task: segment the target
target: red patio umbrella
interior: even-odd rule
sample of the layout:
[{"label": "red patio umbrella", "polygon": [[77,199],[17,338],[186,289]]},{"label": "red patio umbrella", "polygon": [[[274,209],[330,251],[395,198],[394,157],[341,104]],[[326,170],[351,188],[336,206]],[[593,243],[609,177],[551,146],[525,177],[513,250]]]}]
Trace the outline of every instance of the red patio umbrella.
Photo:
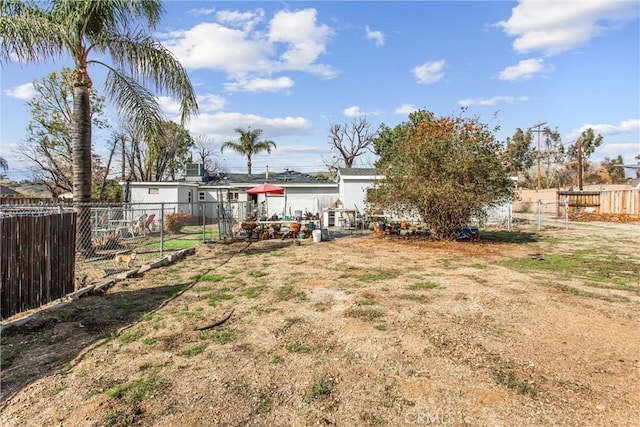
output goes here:
[{"label": "red patio umbrella", "polygon": [[[265,183],[259,185],[251,188],[246,191],[247,194],[265,194],[266,213],[268,217],[268,207],[267,194],[284,194],[286,189],[265,182]],[[286,204],[286,197],[285,199],[285,206]]]},{"label": "red patio umbrella", "polygon": [[259,185],[251,188],[247,190],[247,194],[284,194],[285,189],[265,182],[265,183]]}]

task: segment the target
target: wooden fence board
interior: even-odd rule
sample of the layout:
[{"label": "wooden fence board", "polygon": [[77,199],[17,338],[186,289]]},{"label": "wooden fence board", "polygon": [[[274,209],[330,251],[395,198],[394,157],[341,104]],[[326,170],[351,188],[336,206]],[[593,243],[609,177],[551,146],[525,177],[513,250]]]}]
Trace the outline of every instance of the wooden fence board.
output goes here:
[{"label": "wooden fence board", "polygon": [[74,291],[75,245],[75,236],[76,218],[75,213],[69,213],[32,216],[13,216],[0,218],[0,316],[5,318],[30,309],[36,308],[62,297]]}]

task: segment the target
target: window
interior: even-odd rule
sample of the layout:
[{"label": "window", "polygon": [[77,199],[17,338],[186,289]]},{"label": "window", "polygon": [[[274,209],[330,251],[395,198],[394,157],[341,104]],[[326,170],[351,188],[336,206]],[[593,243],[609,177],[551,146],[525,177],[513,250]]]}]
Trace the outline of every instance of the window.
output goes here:
[{"label": "window", "polygon": [[231,201],[238,201],[238,192],[228,192],[228,200]]},{"label": "window", "polygon": [[148,194],[153,194],[155,195],[159,194],[159,188],[149,188],[148,190]]},{"label": "window", "polygon": [[191,203],[193,199],[193,193],[191,189],[188,194],[188,203]]},{"label": "window", "polygon": [[201,201],[205,201],[206,199],[205,192],[199,192],[198,196],[198,200]]}]

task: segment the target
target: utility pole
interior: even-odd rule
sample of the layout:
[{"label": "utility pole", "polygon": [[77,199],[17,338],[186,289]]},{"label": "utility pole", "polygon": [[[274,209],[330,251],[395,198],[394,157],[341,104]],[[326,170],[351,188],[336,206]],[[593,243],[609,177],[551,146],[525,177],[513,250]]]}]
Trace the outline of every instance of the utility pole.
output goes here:
[{"label": "utility pole", "polygon": [[[540,190],[541,186],[541,159],[540,136],[541,131],[542,133],[541,127],[548,123],[544,122],[539,122],[530,128],[533,132],[537,132],[537,186],[537,190]],[[538,129],[532,129],[536,127]]]},{"label": "utility pole", "polygon": [[582,177],[583,173],[582,158],[582,143],[581,139],[583,138],[578,138],[578,139],[576,143],[577,147],[578,175],[578,181],[579,191],[583,191],[583,181]]}]

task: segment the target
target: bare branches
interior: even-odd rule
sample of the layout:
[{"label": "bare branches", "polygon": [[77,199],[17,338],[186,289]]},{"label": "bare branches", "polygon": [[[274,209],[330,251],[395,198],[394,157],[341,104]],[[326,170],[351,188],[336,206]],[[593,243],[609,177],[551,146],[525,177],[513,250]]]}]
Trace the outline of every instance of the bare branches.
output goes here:
[{"label": "bare branches", "polygon": [[[362,155],[368,151],[372,153],[373,141],[376,136],[376,132],[370,130],[370,124],[366,118],[362,117],[354,118],[351,123],[339,124],[332,124],[329,130],[330,144],[332,150],[337,150],[346,168],[351,168],[356,158]],[[326,165],[330,167],[335,165]]]}]

